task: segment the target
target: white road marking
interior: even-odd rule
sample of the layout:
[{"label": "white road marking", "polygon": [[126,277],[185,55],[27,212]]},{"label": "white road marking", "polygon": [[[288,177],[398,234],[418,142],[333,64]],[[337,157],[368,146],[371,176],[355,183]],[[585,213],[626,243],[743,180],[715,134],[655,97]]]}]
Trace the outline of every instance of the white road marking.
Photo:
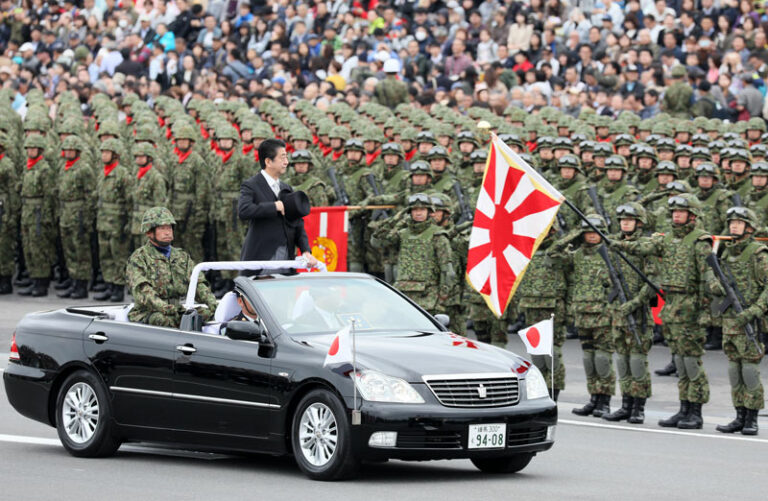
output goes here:
[{"label": "white road marking", "polygon": [[757,443],[768,443],[767,439],[752,438],[740,436],[726,435],[718,435],[689,431],[683,431],[656,429],[615,425],[599,423],[593,423],[575,420],[558,419],[558,424],[564,424],[576,426],[621,430],[627,431],[653,433],[685,436],[690,437],[718,439],[742,441]]},{"label": "white road marking", "polygon": [[[159,447],[132,445],[122,445],[119,450],[123,452],[132,452],[168,456],[195,458],[210,460],[223,459],[233,457],[228,455],[195,451],[172,449],[167,449]],[[5,434],[0,434],[0,442],[19,443],[39,445],[60,446],[61,442],[57,439]]]}]

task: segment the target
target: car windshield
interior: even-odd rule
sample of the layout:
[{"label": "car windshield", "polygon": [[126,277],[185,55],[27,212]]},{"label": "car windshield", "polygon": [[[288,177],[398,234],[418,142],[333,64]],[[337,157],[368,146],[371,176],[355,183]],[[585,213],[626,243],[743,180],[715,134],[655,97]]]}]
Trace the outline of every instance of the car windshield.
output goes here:
[{"label": "car windshield", "polygon": [[438,329],[432,321],[415,307],[389,288],[372,279],[343,277],[345,278],[312,278],[305,280],[255,280],[254,284],[285,331],[291,334],[306,334],[335,332],[354,321],[356,332],[391,330],[434,331]]}]

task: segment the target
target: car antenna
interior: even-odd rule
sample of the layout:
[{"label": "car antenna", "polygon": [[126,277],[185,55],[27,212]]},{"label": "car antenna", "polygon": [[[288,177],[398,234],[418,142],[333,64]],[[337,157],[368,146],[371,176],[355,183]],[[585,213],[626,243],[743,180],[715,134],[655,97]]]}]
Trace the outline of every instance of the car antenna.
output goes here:
[{"label": "car antenna", "polygon": [[[353,406],[351,420],[351,425],[361,425],[362,418],[361,414],[361,410],[358,409],[357,402],[357,388],[356,381],[354,381],[353,388]],[[356,379],[358,376],[356,364],[356,345],[355,326],[356,322],[354,318],[351,320],[352,354],[352,361],[353,373]]]}]

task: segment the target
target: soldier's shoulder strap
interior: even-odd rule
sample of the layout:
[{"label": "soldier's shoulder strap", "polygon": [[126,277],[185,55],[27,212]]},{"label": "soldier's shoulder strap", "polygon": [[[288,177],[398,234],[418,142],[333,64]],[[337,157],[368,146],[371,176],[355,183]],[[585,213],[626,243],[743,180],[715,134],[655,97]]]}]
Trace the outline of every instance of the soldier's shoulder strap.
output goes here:
[{"label": "soldier's shoulder strap", "polygon": [[736,258],[736,262],[741,264],[745,264],[749,262],[753,256],[760,252],[768,252],[768,247],[759,242],[751,241],[747,246],[743,252]]}]

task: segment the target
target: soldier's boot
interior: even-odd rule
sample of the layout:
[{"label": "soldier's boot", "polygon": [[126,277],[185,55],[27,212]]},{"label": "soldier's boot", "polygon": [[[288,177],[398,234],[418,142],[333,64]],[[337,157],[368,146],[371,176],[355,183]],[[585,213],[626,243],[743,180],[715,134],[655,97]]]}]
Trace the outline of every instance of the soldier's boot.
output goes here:
[{"label": "soldier's boot", "polygon": [[576,408],[572,409],[572,413],[580,416],[584,416],[591,415],[597,405],[600,395],[591,395],[590,400],[587,404],[580,408]]},{"label": "soldier's boot", "polygon": [[690,403],[690,408],[686,417],[679,421],[677,425],[678,429],[701,429],[703,426],[702,407],[702,403]]},{"label": "soldier's boot", "polygon": [[556,402],[557,402],[560,391],[559,389],[553,389],[555,390],[550,389],[550,395],[552,399]]},{"label": "soldier's boot", "polygon": [[652,339],[653,344],[658,344],[664,342],[664,339],[661,326],[659,325],[655,325],[653,329],[653,341]]},{"label": "soldier's boot", "polygon": [[566,327],[566,339],[577,339],[578,337],[578,332],[575,326],[571,325]]},{"label": "soldier's boot", "polygon": [[69,297],[71,299],[88,299],[88,286],[87,288],[88,282],[85,280],[75,280],[75,284]]},{"label": "soldier's boot", "polygon": [[0,295],[12,294],[13,290],[13,286],[12,283],[11,276],[0,276]]},{"label": "soldier's boot", "polygon": [[602,418],[608,421],[620,421],[628,419],[632,413],[633,405],[634,401],[633,397],[627,395],[622,395],[622,406],[612,413],[603,415]]},{"label": "soldier's boot", "polygon": [[109,299],[110,302],[114,302],[118,303],[124,301],[124,286],[122,285],[112,284],[112,293]]},{"label": "soldier's boot", "polygon": [[105,287],[104,290],[94,295],[92,299],[99,301],[106,301],[111,297],[112,293],[112,284],[104,282]]},{"label": "soldier's boot", "polygon": [[610,405],[611,395],[599,395],[598,401],[595,409],[593,411],[591,415],[598,418],[610,413]]},{"label": "soldier's boot", "polygon": [[16,286],[24,288],[28,287],[32,285],[32,281],[29,276],[27,270],[19,270],[16,278],[13,283]]},{"label": "soldier's boot", "polygon": [[632,424],[643,424],[645,416],[644,415],[644,410],[646,398],[634,398],[634,400],[631,414],[627,421]]},{"label": "soldier's boot", "polygon": [[101,273],[102,272],[98,272],[95,277],[93,283],[91,287],[91,291],[96,292],[103,292],[107,289],[108,285],[107,283],[103,281],[103,277]]},{"label": "soldier's boot", "polygon": [[654,371],[656,375],[663,376],[669,376],[675,374],[677,371],[676,366],[674,362],[674,356],[671,361],[663,368]]},{"label": "soldier's boot", "polygon": [[710,335],[705,347],[706,350],[722,350],[722,327],[712,327],[710,331]]},{"label": "soldier's boot", "polygon": [[32,290],[30,295],[33,297],[44,297],[48,295],[49,283],[49,279],[39,279],[35,281],[35,285]]},{"label": "soldier's boot", "polygon": [[690,402],[684,400],[680,402],[680,407],[679,411],[675,414],[666,419],[658,421],[659,426],[664,427],[677,427],[678,423],[687,416],[690,408]]},{"label": "soldier's boot", "polygon": [[[67,277],[58,282],[53,285],[54,290],[70,290],[73,284],[73,280],[71,278]],[[68,297],[66,296],[58,296],[61,297]]]},{"label": "soldier's boot", "polygon": [[746,409],[745,416],[744,425],[741,431],[743,435],[758,435],[758,409]]},{"label": "soldier's boot", "polygon": [[747,410],[745,407],[736,407],[736,418],[732,421],[726,425],[717,425],[716,430],[723,433],[733,433],[741,431],[744,427],[745,421],[745,417]]},{"label": "soldier's boot", "polygon": [[[71,298],[71,296],[76,284],[76,280],[69,280],[70,282],[70,287],[69,287],[65,290],[61,292],[56,293],[56,296],[60,298]],[[54,289],[57,289],[58,284],[54,284]]]},{"label": "soldier's boot", "polygon": [[22,296],[31,296],[32,293],[36,285],[37,279],[31,279],[28,286],[20,288],[17,293]]}]

